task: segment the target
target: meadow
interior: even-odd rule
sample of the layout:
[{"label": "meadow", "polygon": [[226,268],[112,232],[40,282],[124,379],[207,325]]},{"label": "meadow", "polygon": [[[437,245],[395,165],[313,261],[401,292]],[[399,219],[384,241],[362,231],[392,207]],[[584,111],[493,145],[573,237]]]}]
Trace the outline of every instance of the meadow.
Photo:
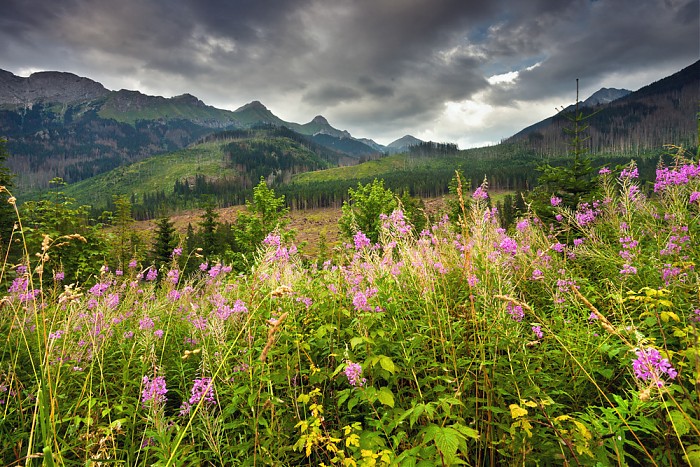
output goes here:
[{"label": "meadow", "polygon": [[[641,185],[634,162],[620,170],[600,169],[599,199],[568,210],[555,195],[549,200],[555,216],[549,221],[527,213],[508,231],[500,227],[485,184],[471,192],[457,191],[457,215],[441,217],[418,233],[399,210],[384,216],[377,244],[360,231],[323,262],[302,261],[300,250],[275,230],[266,237],[249,272],[236,275],[227,264],[203,262],[196,254],[173,249],[171,266],[158,270],[134,260],[122,270],[107,264],[90,284],[66,284],[60,272],[48,273],[53,252],[66,242],[81,242],[79,234],[45,239],[40,251],[26,251],[23,262],[3,265],[2,276],[10,284],[0,310],[0,461],[5,465],[335,465],[347,466],[510,465],[700,465],[700,342],[700,291],[696,264],[700,247],[700,165],[679,155],[671,166],[659,168],[652,186]],[[181,272],[183,261],[198,267],[191,277]]]}]

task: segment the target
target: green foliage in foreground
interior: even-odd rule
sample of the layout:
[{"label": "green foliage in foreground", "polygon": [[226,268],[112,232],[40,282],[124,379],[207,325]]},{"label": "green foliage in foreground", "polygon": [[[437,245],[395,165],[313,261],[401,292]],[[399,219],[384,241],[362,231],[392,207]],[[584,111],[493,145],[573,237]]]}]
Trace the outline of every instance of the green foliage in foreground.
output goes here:
[{"label": "green foliage in foreground", "polygon": [[29,269],[6,264],[3,274],[14,279],[0,313],[0,411],[0,460],[5,464],[83,465],[100,462],[139,465],[696,465],[700,460],[700,415],[697,383],[700,373],[698,276],[700,173],[697,162],[679,161],[679,166],[660,172],[656,193],[647,199],[628,168],[622,179],[612,172],[601,177],[602,200],[573,210],[560,208],[551,228],[529,214],[509,233],[497,227],[497,215],[480,195],[471,200],[458,230],[446,219],[416,235],[397,211],[380,228],[380,247],[362,244],[338,254],[322,268],[306,268],[279,235],[267,236],[249,275],[233,275],[225,264],[205,265],[192,278],[163,268],[160,282],[143,280],[143,270],[129,269],[119,276],[104,272],[92,288],[63,287],[59,279],[44,276],[37,267],[54,248],[49,243],[37,258],[31,250]]}]

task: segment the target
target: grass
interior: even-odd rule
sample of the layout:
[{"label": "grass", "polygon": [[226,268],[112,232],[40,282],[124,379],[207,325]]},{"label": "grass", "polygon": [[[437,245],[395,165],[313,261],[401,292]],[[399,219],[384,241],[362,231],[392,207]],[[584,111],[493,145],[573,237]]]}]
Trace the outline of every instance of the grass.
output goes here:
[{"label": "grass", "polygon": [[176,180],[190,179],[196,175],[203,175],[210,178],[220,179],[226,177],[234,178],[237,174],[234,168],[229,168],[220,142],[198,144],[192,147],[171,153],[154,156],[71,185],[66,186],[63,191],[69,196],[81,203],[99,205],[111,200],[113,195],[124,194],[128,196],[134,194],[140,197],[145,193],[155,193],[161,191],[172,193],[174,184]]},{"label": "grass", "polygon": [[[21,265],[5,264],[2,275],[12,282],[2,304],[0,361],[1,459],[4,464],[86,465],[106,462],[136,465],[696,465],[700,460],[700,414],[698,408],[698,285],[700,171],[696,162],[679,159],[679,165],[660,177],[657,192],[642,194],[635,179],[608,173],[602,180],[599,202],[575,211],[556,208],[561,220],[546,226],[531,212],[511,231],[502,231],[485,201],[473,200],[459,219],[442,219],[422,233],[408,231],[398,212],[385,223],[378,245],[367,245],[359,234],[349,247],[338,248],[324,266],[316,263],[272,233],[258,251],[253,267],[243,275],[210,261],[189,278],[177,272],[203,260],[186,252],[156,274],[144,263],[121,271],[102,269],[90,283],[65,287],[60,278],[47,275],[63,242],[80,241],[74,237],[47,239],[41,252],[27,252]],[[326,225],[333,213],[318,210],[299,217],[302,223]]]}]

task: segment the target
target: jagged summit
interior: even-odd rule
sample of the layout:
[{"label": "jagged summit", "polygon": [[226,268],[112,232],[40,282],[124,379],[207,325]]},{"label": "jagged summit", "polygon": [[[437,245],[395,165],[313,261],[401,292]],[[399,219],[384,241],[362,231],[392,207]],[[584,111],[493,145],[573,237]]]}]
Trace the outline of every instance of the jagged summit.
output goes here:
[{"label": "jagged summit", "polygon": [[602,88],[583,101],[583,105],[587,107],[591,107],[603,104],[607,104],[613,101],[628,95],[633,91],[625,89],[609,88]]},{"label": "jagged summit", "polygon": [[66,104],[99,98],[106,95],[110,92],[98,82],[66,72],[46,71],[33,73],[27,78],[20,77],[4,70],[0,70],[0,104],[27,105],[32,105],[39,102],[49,102]]}]

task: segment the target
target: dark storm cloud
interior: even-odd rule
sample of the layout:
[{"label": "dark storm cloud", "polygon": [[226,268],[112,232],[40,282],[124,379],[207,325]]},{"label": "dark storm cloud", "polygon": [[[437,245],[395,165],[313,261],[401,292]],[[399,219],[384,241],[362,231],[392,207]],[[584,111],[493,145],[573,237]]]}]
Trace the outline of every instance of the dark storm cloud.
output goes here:
[{"label": "dark storm cloud", "polygon": [[[541,0],[537,1],[475,0],[352,0],[337,2],[318,0],[149,0],[62,0],[10,0],[4,3],[0,24],[0,68],[12,71],[44,69],[71,71],[100,81],[108,88],[130,87],[165,96],[190,92],[210,104],[234,108],[256,98],[284,118],[303,121],[322,110],[336,127],[346,126],[353,134],[374,136],[380,131],[404,132],[434,124],[449,103],[479,98],[498,108],[569,95],[576,77],[593,88],[611,76],[639,75],[661,67],[669,74],[698,59],[698,0]],[[510,84],[489,84],[487,77],[518,70],[518,78]]]}]

